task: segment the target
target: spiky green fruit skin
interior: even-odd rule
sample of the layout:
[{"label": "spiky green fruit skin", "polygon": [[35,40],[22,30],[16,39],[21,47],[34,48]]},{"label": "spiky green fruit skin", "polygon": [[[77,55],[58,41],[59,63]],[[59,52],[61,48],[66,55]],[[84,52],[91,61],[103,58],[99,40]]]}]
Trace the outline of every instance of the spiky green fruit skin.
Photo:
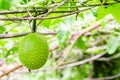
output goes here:
[{"label": "spiky green fruit skin", "polygon": [[38,69],[43,66],[46,62],[49,54],[49,50],[47,42],[43,36],[44,35],[41,35],[37,33],[31,33],[27,35],[26,35],[22,41],[20,42],[19,46],[18,55],[19,59],[23,65],[29,69],[33,70]]}]

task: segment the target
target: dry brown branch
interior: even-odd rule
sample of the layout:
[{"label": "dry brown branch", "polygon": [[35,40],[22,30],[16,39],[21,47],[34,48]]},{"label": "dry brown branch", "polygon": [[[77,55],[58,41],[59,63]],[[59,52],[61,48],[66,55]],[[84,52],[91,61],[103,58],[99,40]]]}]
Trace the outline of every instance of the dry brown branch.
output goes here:
[{"label": "dry brown branch", "polygon": [[22,67],[23,65],[21,65],[21,64],[16,66],[10,70],[6,72],[1,75],[0,74],[0,78],[16,70]]},{"label": "dry brown branch", "polygon": [[59,62],[59,63],[56,67],[56,68],[62,64],[66,58],[68,54],[68,52],[69,54],[71,50],[75,43],[79,38],[79,37],[88,32],[97,28],[101,25],[102,20],[101,20],[97,22],[93,25],[92,25],[89,27],[81,31],[75,36],[73,41],[72,41],[71,45],[64,49],[62,56],[62,57]]},{"label": "dry brown branch", "polygon": [[52,68],[46,68],[39,71],[48,71],[60,69],[68,68],[80,65],[82,65],[89,62],[94,61],[98,59],[107,53],[105,50],[103,53],[93,56],[87,59],[82,60],[77,62],[70,63],[65,65],[58,66],[57,68],[55,67],[56,68],[50,67]]},{"label": "dry brown branch", "polygon": [[[85,29],[84,29],[81,31],[76,35],[75,35],[73,40],[70,46],[69,46],[63,50],[62,58],[60,59],[59,63],[56,67],[56,68],[62,64],[67,57],[70,52],[71,51],[73,46],[74,46],[75,43],[79,38],[80,37],[88,32],[90,32],[90,31],[95,29],[99,27],[100,27],[100,26],[102,22],[102,20],[100,20],[97,22],[93,25],[92,25],[89,27]],[[112,18],[110,18],[105,22],[108,22],[112,20]]]},{"label": "dry brown branch", "polygon": [[72,67],[79,65],[85,64],[85,63],[93,61],[101,57],[107,53],[106,51],[102,53],[91,57],[87,59],[80,61],[69,64],[61,66],[60,66],[56,69],[60,69]]},{"label": "dry brown branch", "polygon": [[26,10],[29,16],[29,20],[31,20],[32,16],[33,17],[29,10],[27,8]]}]

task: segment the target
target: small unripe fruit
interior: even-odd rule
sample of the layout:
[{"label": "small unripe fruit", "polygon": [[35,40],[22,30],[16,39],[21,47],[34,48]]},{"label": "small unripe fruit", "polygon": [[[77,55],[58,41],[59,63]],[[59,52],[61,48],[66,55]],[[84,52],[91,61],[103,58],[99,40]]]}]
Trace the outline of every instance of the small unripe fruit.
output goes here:
[{"label": "small unripe fruit", "polygon": [[44,36],[37,33],[31,33],[27,35],[26,35],[22,41],[20,43],[18,52],[18,56],[22,64],[29,69],[34,70],[34,69],[38,69],[43,66],[46,62],[48,58],[49,52],[49,50],[48,45],[46,39],[43,37]]}]

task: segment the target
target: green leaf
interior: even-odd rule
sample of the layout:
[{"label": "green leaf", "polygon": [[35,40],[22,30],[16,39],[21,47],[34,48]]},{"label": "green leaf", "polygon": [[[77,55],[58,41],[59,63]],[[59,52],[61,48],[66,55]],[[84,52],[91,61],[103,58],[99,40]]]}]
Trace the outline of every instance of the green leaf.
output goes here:
[{"label": "green leaf", "polygon": [[6,27],[0,26],[0,34],[4,33],[6,29],[4,28]]},{"label": "green leaf", "polygon": [[120,23],[120,9],[119,11],[120,7],[120,4],[116,4],[114,5],[109,7],[108,10],[112,12],[111,13],[116,20]]},{"label": "green leaf", "polygon": [[106,49],[104,46],[98,46],[100,47],[95,46],[91,48],[88,48],[85,52],[89,54],[98,54],[102,52]]},{"label": "green leaf", "polygon": [[10,9],[10,8],[12,4],[12,0],[0,0],[0,9],[4,9],[5,10]]},{"label": "green leaf", "polygon": [[84,15],[82,11],[80,14],[79,12],[79,17],[83,19],[84,19]]},{"label": "green leaf", "polygon": [[109,54],[113,54],[117,49],[119,45],[119,42],[118,37],[111,37],[108,42],[107,45],[107,51]]},{"label": "green leaf", "polygon": [[64,22],[64,19],[58,19],[60,18],[51,20],[51,24],[49,25],[54,26],[60,23],[60,22]]},{"label": "green leaf", "polygon": [[6,40],[0,39],[0,46],[5,46],[6,43],[8,43]]},{"label": "green leaf", "polygon": [[106,8],[102,6],[103,7],[99,7],[97,11],[97,20],[104,18],[108,13],[109,15],[109,11],[106,9],[108,8]]},{"label": "green leaf", "polygon": [[46,20],[42,21],[41,25],[45,27],[49,28],[51,24],[51,21],[49,20]]},{"label": "green leaf", "polygon": [[98,13],[97,20],[98,20],[105,17],[106,15],[111,14],[112,14],[115,19],[119,22],[120,22],[120,17],[119,19],[120,15],[120,9],[119,11],[120,7],[120,4],[115,4],[107,7],[103,7],[103,6],[98,8],[97,13]]},{"label": "green leaf", "polygon": [[9,49],[5,55],[5,57],[7,57],[12,54],[13,54],[18,50],[18,46],[16,46],[12,47],[10,50]]},{"label": "green leaf", "polygon": [[77,47],[84,50],[86,47],[85,40],[84,42],[83,37],[80,37],[77,42],[76,45]]}]

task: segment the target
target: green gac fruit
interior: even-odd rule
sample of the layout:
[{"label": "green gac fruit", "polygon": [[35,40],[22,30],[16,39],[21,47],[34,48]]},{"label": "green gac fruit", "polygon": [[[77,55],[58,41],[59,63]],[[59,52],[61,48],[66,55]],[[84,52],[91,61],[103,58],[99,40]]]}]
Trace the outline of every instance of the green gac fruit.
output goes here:
[{"label": "green gac fruit", "polygon": [[29,69],[33,70],[38,69],[43,66],[46,62],[49,54],[49,50],[47,42],[43,36],[37,33],[31,33],[27,35],[26,35],[22,41],[20,43],[18,52],[18,56],[22,64],[28,68]]}]

